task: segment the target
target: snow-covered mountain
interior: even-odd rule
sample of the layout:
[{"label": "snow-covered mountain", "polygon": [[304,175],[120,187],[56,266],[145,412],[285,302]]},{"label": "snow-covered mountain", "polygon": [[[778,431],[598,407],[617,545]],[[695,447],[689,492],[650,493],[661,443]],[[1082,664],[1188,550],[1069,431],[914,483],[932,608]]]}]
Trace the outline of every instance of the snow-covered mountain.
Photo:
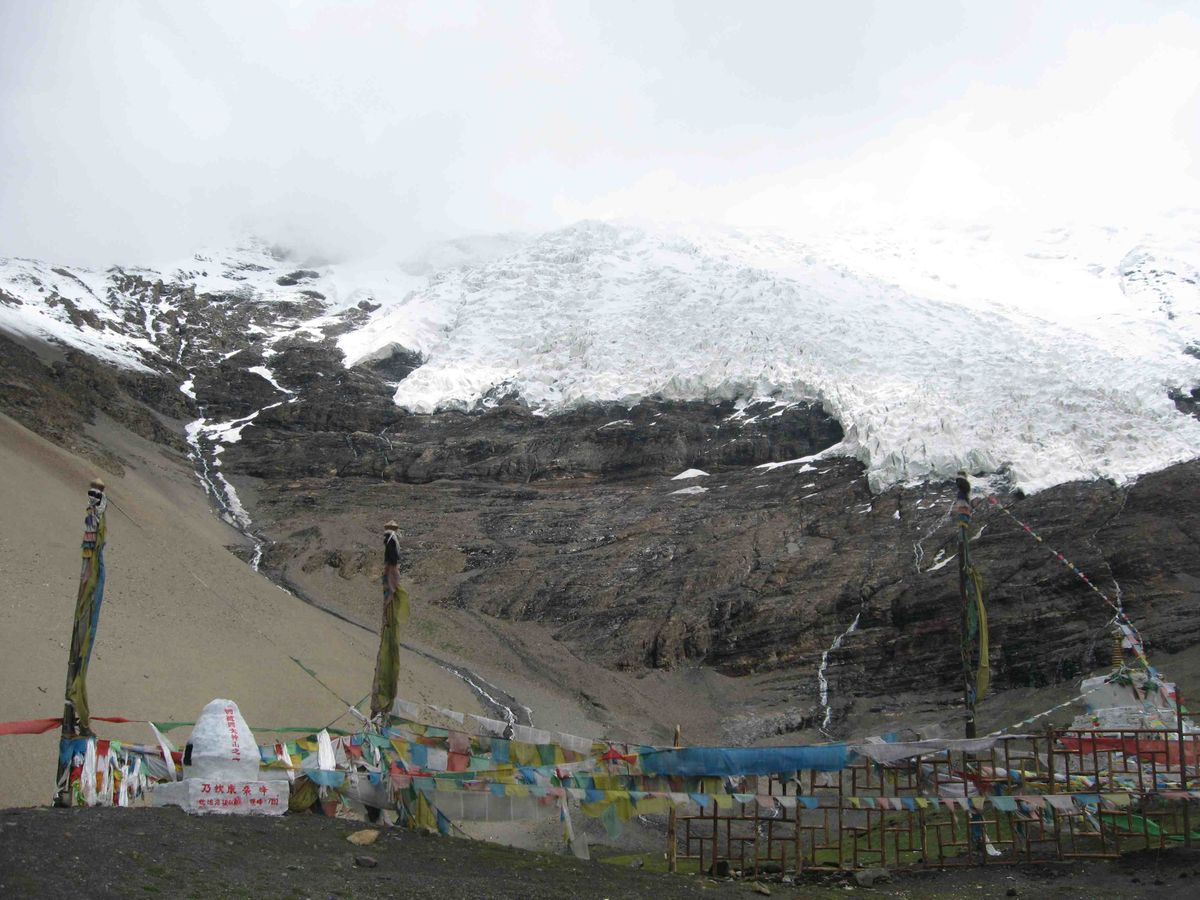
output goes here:
[{"label": "snow-covered mountain", "polygon": [[264,311],[246,320],[264,361],[253,368],[271,382],[270,357],[281,341],[336,340],[349,365],[387,357],[399,348],[424,362],[396,385],[396,403],[417,412],[486,405],[513,394],[545,414],[592,400],[775,398],[777,411],[796,401],[818,399],[847,431],[842,450],[867,464],[873,487],[946,476],[959,468],[999,475],[1026,492],[1077,479],[1127,479],[1200,455],[1200,420],[1179,411],[1170,394],[1189,396],[1200,380],[1200,216],[1180,214],[1152,231],[1115,228],[1065,228],[1034,234],[996,227],[903,232],[897,229],[789,236],[735,229],[642,227],[586,222],[544,234],[463,240],[426,249],[408,261],[305,266],[256,241],[164,266],[98,272],[15,259],[0,260],[0,330],[51,339],[126,367],[173,371],[183,384],[221,355],[217,346],[194,350],[204,339],[194,303],[208,295]]}]

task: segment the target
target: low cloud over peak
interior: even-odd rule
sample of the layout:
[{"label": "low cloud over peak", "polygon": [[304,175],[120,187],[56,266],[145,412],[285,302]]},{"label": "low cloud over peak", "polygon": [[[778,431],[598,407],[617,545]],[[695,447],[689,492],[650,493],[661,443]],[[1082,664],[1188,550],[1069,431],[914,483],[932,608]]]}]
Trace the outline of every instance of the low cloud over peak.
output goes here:
[{"label": "low cloud over peak", "polygon": [[723,4],[605,4],[591,10],[557,4],[69,3],[7,4],[0,10],[0,255],[31,255],[96,263],[165,259],[248,229],[332,255],[406,251],[430,239],[469,232],[543,228],[585,216],[702,219],[783,227],[822,217],[1043,215],[1100,218],[1196,202],[1200,131],[1200,20],[1185,6],[1089,3],[1087,13],[1029,5],[930,4],[917,11],[883,3],[844,10],[786,3],[734,10]]}]

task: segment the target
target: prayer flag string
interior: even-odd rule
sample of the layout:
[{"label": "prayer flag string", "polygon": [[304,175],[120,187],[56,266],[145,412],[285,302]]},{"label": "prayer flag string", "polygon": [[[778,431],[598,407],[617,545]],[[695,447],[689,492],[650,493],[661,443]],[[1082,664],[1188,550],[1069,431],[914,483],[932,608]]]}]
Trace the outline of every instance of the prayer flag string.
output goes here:
[{"label": "prayer flag string", "polygon": [[1118,627],[1128,639],[1135,654],[1150,674],[1159,675],[1150,662],[1144,651],[1144,642],[1136,627],[1125,612],[1121,603],[1112,599],[1064,554],[1051,546],[1030,526],[1000,504],[995,495],[990,495],[987,499],[992,508],[997,509],[1009,518],[1038,543],[1043,545],[1050,554],[1068,569],[1114,610]]}]

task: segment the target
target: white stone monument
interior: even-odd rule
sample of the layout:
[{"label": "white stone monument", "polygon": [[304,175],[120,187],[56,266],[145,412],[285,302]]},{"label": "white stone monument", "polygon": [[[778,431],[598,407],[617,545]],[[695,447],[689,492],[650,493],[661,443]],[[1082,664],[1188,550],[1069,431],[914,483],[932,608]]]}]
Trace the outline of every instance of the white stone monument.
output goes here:
[{"label": "white stone monument", "polygon": [[153,806],[177,805],[192,813],[282,815],[288,808],[289,784],[285,777],[264,779],[260,775],[260,760],[257,742],[234,700],[216,699],[206,705],[193,728],[189,761],[184,767],[183,781],[157,785],[149,796]]}]

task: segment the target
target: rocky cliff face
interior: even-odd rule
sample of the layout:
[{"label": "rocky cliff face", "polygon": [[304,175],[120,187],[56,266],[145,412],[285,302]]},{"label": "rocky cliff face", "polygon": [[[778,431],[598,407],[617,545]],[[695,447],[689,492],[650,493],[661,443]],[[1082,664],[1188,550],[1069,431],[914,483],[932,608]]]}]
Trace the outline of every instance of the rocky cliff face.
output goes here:
[{"label": "rocky cliff face", "polygon": [[[764,401],[748,404],[644,400],[632,406],[587,403],[555,416],[537,415],[513,396],[490,396],[473,412],[405,413],[392,400],[396,382],[422,363],[420,353],[401,347],[348,369],[334,339],[370,314],[371,301],[336,308],[309,285],[309,270],[292,265],[280,274],[244,262],[246,278],[271,276],[286,294],[196,289],[196,273],[170,278],[112,269],[101,313],[68,298],[66,285],[51,288],[70,320],[147,350],[137,373],[79,352],[0,338],[0,409],[62,444],[85,445],[108,466],[121,465],[88,437],[88,422],[101,414],[191,457],[218,510],[257,542],[256,566],[328,606],[371,622],[367,585],[380,569],[379,524],[394,516],[404,525],[405,575],[419,599],[509,621],[538,623],[578,655],[630,672],[702,666],[733,676],[754,676],[780,715],[768,730],[785,731],[820,725],[832,733],[853,702],[911,692],[955,694],[958,675],[956,536],[944,517],[953,495],[949,484],[927,483],[872,493],[862,464],[838,453],[842,427],[817,404]],[[1176,652],[1200,643],[1200,517],[1191,501],[1200,494],[1200,461],[1178,464],[1123,488],[1101,480],[1060,485],[1027,498],[1002,492],[1001,503],[1042,532],[1041,546],[981,500],[974,525],[973,557],[984,575],[991,621],[993,684],[997,690],[1065,681],[1107,661],[1112,610],[1046,550],[1056,546],[1119,603],[1159,649]]]},{"label": "rocky cliff face", "polygon": [[[250,430],[228,455],[228,466],[255,475],[259,522],[275,538],[263,565],[294,582],[324,570],[350,580],[381,565],[371,526],[395,514],[404,525],[407,576],[423,600],[467,608],[489,616],[543,623],[579,654],[624,669],[712,666],[730,675],[768,674],[796,712],[788,727],[835,722],[852,700],[923,691],[953,691],[958,674],[958,591],[955,536],[944,516],[954,493],[948,484],[870,493],[861,463],[837,456],[763,469],[762,463],[792,459],[836,445],[838,428],[815,409],[790,409],[763,428],[719,406],[646,403],[632,409],[593,408],[543,420],[514,407],[479,413],[394,418],[378,431],[308,433],[281,421]],[[1105,482],[1068,484],[1028,498],[1001,498],[1125,607],[1158,649],[1175,652],[1200,642],[1198,545],[1200,518],[1185,500],[1200,490],[1200,464],[1187,462],[1120,489]],[[1111,608],[1012,521],[979,501],[972,556],[984,574],[991,621],[993,682],[995,689],[1056,683],[1108,663]],[[672,480],[689,467],[703,468],[709,476]],[[298,421],[321,420],[298,403]]]}]

